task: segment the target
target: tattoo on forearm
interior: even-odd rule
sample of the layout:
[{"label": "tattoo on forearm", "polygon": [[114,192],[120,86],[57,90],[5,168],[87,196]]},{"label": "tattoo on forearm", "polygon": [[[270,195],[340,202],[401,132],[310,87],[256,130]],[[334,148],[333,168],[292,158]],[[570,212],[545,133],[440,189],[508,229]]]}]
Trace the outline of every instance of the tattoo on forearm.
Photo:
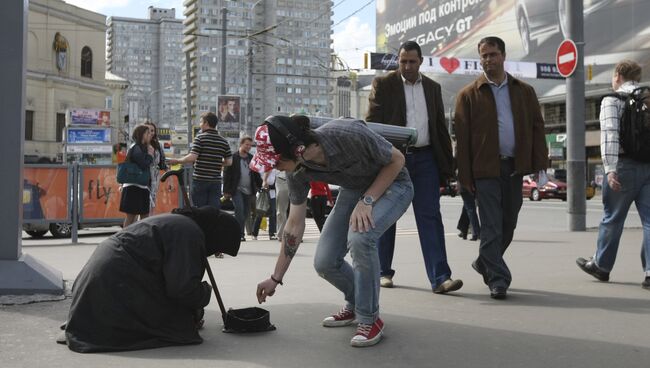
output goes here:
[{"label": "tattoo on forearm", "polygon": [[292,259],[295,255],[300,244],[297,237],[294,235],[289,234],[285,233],[283,237],[284,247],[284,252],[286,256]]}]

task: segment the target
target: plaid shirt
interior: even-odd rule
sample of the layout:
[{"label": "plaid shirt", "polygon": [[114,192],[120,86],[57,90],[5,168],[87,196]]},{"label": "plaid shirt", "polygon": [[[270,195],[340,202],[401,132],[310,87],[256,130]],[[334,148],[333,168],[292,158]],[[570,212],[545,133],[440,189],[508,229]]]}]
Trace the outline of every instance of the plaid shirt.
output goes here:
[{"label": "plaid shirt", "polygon": [[[601,108],[599,119],[601,131],[601,155],[605,172],[606,174],[610,172],[616,172],[619,154],[623,153],[619,140],[619,132],[620,118],[622,114],[624,105],[624,101],[614,97],[609,96],[602,99]],[[628,94],[638,87],[637,82],[629,81],[621,85],[616,92],[621,93]]]}]

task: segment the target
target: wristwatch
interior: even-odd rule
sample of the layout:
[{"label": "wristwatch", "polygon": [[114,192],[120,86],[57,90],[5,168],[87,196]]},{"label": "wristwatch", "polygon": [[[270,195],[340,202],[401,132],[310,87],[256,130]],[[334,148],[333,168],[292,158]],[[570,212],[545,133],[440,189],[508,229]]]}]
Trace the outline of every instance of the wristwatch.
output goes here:
[{"label": "wristwatch", "polygon": [[368,205],[370,206],[374,205],[375,201],[375,199],[370,195],[365,195],[361,197],[360,200],[364,205]]}]

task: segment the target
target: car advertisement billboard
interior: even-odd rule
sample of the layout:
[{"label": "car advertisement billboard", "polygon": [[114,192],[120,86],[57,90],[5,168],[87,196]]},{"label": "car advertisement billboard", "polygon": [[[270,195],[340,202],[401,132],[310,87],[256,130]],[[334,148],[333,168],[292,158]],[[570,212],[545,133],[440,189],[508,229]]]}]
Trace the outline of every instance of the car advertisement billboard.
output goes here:
[{"label": "car advertisement billboard", "polygon": [[[456,58],[477,58],[477,43],[484,36],[497,36],[505,40],[507,60],[554,64],[556,50],[561,41],[568,36],[567,25],[566,0],[377,0],[376,44],[378,52],[395,53],[403,41],[414,40],[420,44],[425,56]],[[650,58],[647,51],[650,46],[650,1],[644,0],[584,0],[584,29],[586,64],[611,65],[624,58],[628,58],[643,62]]]}]

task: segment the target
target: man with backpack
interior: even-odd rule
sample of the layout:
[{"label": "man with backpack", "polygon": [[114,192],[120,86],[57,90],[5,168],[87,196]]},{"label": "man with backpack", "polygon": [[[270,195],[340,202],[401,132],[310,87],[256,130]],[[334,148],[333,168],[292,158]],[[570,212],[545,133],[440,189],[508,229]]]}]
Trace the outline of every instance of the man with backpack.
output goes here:
[{"label": "man with backpack", "polygon": [[601,155],[607,179],[603,186],[603,195],[604,215],[599,227],[596,254],[589,259],[581,258],[576,259],[577,265],[585,272],[604,282],[609,281],[609,275],[613,267],[628,210],[633,202],[637,207],[644,229],[641,257],[645,275],[642,285],[643,289],[650,289],[650,150],[650,114],[649,107],[650,88],[646,87],[639,88],[638,83],[641,78],[641,67],[635,61],[623,60],[616,65],[612,79],[612,86],[616,93],[604,97],[601,104],[600,118],[601,130]]}]

